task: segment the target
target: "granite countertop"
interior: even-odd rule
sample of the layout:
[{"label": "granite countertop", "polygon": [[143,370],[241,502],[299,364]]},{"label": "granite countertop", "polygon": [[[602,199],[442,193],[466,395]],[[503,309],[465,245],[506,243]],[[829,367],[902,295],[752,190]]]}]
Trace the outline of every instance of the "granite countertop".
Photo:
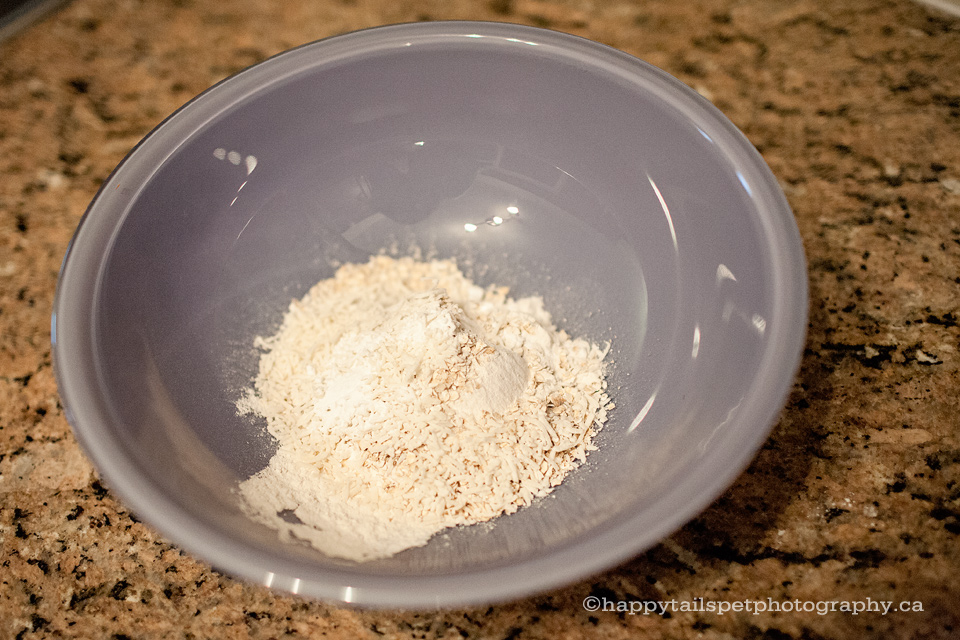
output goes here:
[{"label": "granite countertop", "polygon": [[[960,19],[904,0],[691,0],[683,3],[658,0],[349,0],[207,3],[196,0],[77,0],[0,44],[0,567],[0,638],[422,638],[513,639],[602,637],[795,639],[960,637],[960,309]],[[129,149],[162,118],[209,85],[276,52],[332,34],[385,23],[444,18],[510,20],[575,33],[621,48],[674,74],[714,102],[757,146],[781,183],[795,213],[808,256],[811,305],[806,349],[796,386],[773,433],[748,470],[712,507],[662,543],[619,567],[561,590],[498,606],[438,612],[359,611],[306,600],[232,580],[179,550],[124,510],[79,449],[61,410],[51,367],[49,321],[57,271],[73,229],[100,183]],[[664,616],[585,610],[581,603],[591,595],[614,601],[894,601],[923,611],[875,612],[672,612]]]}]

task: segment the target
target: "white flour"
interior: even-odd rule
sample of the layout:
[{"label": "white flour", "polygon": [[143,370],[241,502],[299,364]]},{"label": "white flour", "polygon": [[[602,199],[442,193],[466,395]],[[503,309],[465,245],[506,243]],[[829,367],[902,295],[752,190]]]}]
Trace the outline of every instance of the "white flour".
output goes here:
[{"label": "white flour", "polygon": [[303,299],[293,301],[276,336],[255,341],[264,350],[253,389],[238,404],[240,410],[262,415],[280,446],[267,468],[240,485],[244,506],[251,516],[278,530],[283,540],[302,539],[329,555],[359,561],[385,557],[424,543],[443,528],[485,521],[516,509],[549,492],[594,448],[590,441],[611,407],[603,376],[604,350],[554,328],[540,298],[509,299],[505,288],[481,289],[465,278],[452,261],[421,262],[380,256],[363,265],[345,265],[330,279],[318,283]]}]

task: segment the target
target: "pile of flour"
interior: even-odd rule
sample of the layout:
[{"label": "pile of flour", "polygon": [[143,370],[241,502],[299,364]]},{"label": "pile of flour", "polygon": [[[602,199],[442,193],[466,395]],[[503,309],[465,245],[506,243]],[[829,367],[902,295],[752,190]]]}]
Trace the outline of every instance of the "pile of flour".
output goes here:
[{"label": "pile of flour", "polygon": [[238,404],[239,410],[263,416],[279,447],[268,466],[239,486],[245,509],[252,517],[278,530],[283,540],[304,540],[329,555],[359,561],[385,557],[422,544],[443,528],[480,522],[514,511],[550,491],[583,459],[612,405],[605,391],[603,360],[606,350],[555,329],[540,297],[510,299],[505,288],[482,289],[467,280],[452,261],[420,261],[377,256],[364,265],[347,264],[291,305],[277,334],[254,343],[263,350],[254,386]]}]

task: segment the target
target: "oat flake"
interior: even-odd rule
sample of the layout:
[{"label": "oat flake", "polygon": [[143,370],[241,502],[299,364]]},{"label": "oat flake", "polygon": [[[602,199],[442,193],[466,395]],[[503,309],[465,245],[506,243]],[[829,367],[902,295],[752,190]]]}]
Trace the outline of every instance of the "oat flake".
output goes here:
[{"label": "oat flake", "polygon": [[277,530],[283,540],[304,540],[327,555],[359,561],[377,559],[423,544],[444,528],[477,523],[512,512],[549,492],[596,447],[590,441],[612,407],[604,389],[603,362],[607,350],[555,329],[540,297],[510,299],[504,287],[479,288],[463,276],[453,261],[377,257],[364,264],[347,264],[291,305],[276,335],[255,340],[263,352],[254,386],[238,403],[239,410],[263,416],[279,447],[268,466],[239,486],[244,508],[252,517]]}]

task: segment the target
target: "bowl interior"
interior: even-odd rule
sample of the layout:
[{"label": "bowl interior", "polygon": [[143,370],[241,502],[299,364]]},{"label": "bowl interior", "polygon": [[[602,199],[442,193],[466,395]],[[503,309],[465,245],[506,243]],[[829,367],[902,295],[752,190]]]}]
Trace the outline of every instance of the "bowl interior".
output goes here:
[{"label": "bowl interior", "polygon": [[[103,187],[78,232],[62,273],[55,324],[60,385],[79,437],[110,482],[138,513],[175,540],[231,572],[315,595],[378,604],[450,603],[497,599],[560,583],[625,558],[651,544],[707,505],[741,470],[766,434],[793,376],[806,312],[803,260],[790,212],[760,157],[718,112],[668,76],[621,53],[569,36],[507,25],[449,24],[404,25],[342,36],[282,54],[215,87],[166,121],[129,156]],[[253,337],[274,332],[289,302],[345,262],[362,261],[383,250],[456,259],[476,283],[510,285],[514,296],[542,295],[557,324],[574,335],[612,343],[609,388],[617,407],[596,440],[600,447],[554,493],[512,516],[450,532],[392,558],[360,565],[329,558],[306,546],[279,544],[274,533],[242,515],[233,492],[238,482],[265,466],[276,446],[259,419],[238,415],[234,404],[257,372]]]}]

